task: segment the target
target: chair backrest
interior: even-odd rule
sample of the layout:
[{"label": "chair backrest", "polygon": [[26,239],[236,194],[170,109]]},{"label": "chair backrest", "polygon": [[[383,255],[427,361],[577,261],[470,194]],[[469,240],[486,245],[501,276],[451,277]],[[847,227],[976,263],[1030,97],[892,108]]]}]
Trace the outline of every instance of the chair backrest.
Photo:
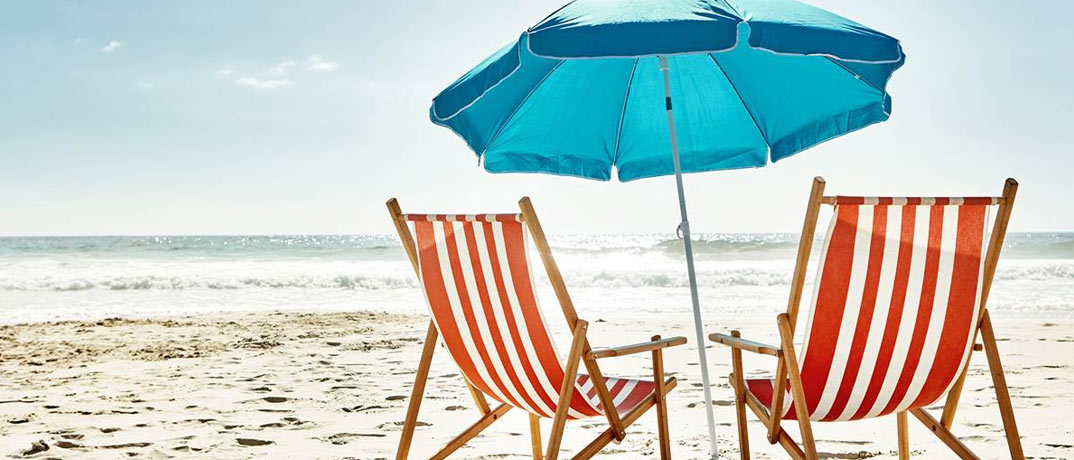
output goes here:
[{"label": "chair backrest", "polygon": [[804,347],[799,356],[806,403],[812,420],[850,420],[878,416],[933,404],[951,388],[967,361],[977,327],[982,296],[987,223],[990,208],[998,203],[995,198],[883,198],[835,197],[833,216],[821,252],[810,316],[806,323]]},{"label": "chair backrest", "polygon": [[[552,417],[555,413],[565,371],[537,301],[528,255],[528,231],[521,214],[455,215],[407,214],[406,218],[414,227],[419,277],[433,320],[445,347],[467,380],[483,393],[499,401],[543,417]],[[590,384],[584,386],[576,382],[568,418],[579,418],[600,415],[599,403],[591,397]]]}]

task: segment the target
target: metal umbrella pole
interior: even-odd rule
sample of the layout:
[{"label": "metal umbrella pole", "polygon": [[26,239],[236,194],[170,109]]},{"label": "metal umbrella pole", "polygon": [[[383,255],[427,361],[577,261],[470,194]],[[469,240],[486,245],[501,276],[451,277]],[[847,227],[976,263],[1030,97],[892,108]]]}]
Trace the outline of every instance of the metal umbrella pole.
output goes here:
[{"label": "metal umbrella pole", "polygon": [[670,88],[669,61],[667,56],[659,56],[659,67],[663,74],[666,108],[674,167],[681,217],[680,228],[684,242],[693,311],[697,347],[701,370],[710,443],[710,459],[719,460],[709,374],[698,292],[687,211],[684,192],[683,182],[672,108],[672,102]]}]

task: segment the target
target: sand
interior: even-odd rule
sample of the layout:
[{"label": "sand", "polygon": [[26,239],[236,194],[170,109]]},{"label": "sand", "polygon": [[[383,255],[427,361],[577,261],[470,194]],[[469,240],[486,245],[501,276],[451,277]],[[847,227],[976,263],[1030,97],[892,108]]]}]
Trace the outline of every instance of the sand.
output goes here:
[{"label": "sand", "polygon": [[[114,319],[95,322],[63,322],[0,326],[0,457],[41,459],[186,458],[238,459],[266,458],[393,459],[427,320],[421,317],[370,313],[312,313],[280,312],[139,320]],[[1019,319],[995,320],[1027,458],[1074,458],[1074,426],[1066,412],[1074,403],[1074,323]],[[411,458],[425,458],[478,416],[456,369],[441,349],[434,363]],[[667,351],[667,370],[680,379],[680,386],[669,398],[674,457],[684,459],[705,458],[707,446],[696,356],[692,348],[682,347]],[[975,359],[955,429],[984,458],[1006,458],[1006,447],[982,354]],[[814,425],[822,459],[896,458],[895,419],[890,417],[870,421]],[[513,410],[452,458],[527,459],[530,451],[526,416]],[[689,334],[687,316],[638,319],[591,318],[590,337],[596,347],[646,340],[651,334]],[[730,355],[722,348],[712,349],[712,371],[720,385],[715,390],[721,447],[728,458],[737,458],[732,395],[726,384]],[[654,415],[650,413],[629,429],[626,442],[606,448],[600,458],[627,459],[654,458]],[[709,320],[711,332],[739,328],[748,337],[774,343],[775,330],[773,319],[717,318]],[[923,427],[911,418],[911,444],[915,458],[956,458]],[[561,458],[566,458],[604,428],[601,418],[569,423]],[[606,360],[605,374],[649,376],[647,355]],[[753,458],[787,458],[780,448],[765,443],[761,425],[751,421]],[[750,356],[746,361],[747,373],[769,372],[774,365],[772,358]]]}]

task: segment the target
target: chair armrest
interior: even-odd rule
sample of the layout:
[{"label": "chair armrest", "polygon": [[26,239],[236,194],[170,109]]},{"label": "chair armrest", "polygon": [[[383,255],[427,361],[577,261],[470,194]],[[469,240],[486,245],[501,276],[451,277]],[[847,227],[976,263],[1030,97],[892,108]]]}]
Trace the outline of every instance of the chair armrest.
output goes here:
[{"label": "chair armrest", "polygon": [[611,348],[592,349],[586,356],[587,359],[598,359],[610,357],[622,356],[661,349],[685,344],[687,341],[685,337],[674,337],[670,338]]},{"label": "chair armrest", "polygon": [[735,337],[725,334],[714,333],[709,335],[709,339],[714,342],[722,344],[730,347],[755,353],[773,356],[777,357],[781,357],[783,353],[780,348],[753,341]]}]

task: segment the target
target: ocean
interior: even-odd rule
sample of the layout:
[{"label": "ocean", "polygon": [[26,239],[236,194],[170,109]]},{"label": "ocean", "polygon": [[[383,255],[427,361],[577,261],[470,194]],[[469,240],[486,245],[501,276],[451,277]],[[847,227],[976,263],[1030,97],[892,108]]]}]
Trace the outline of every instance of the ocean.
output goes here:
[{"label": "ocean", "polygon": [[[406,313],[424,312],[424,301],[397,237],[386,235],[253,235],[227,236],[2,237],[0,241],[0,322],[7,323],[115,317],[138,317],[238,311],[305,310],[317,311],[370,310]],[[578,310],[588,319],[618,315],[689,314],[690,304],[681,242],[666,234],[590,234],[552,236],[550,242]],[[702,309],[711,318],[745,315],[766,317],[784,310],[798,241],[796,234],[701,234],[695,243]],[[989,304],[995,315],[1040,318],[1074,318],[1074,233],[1015,233],[1008,236]],[[537,268],[540,300],[553,309],[556,301],[541,269]]]}]

